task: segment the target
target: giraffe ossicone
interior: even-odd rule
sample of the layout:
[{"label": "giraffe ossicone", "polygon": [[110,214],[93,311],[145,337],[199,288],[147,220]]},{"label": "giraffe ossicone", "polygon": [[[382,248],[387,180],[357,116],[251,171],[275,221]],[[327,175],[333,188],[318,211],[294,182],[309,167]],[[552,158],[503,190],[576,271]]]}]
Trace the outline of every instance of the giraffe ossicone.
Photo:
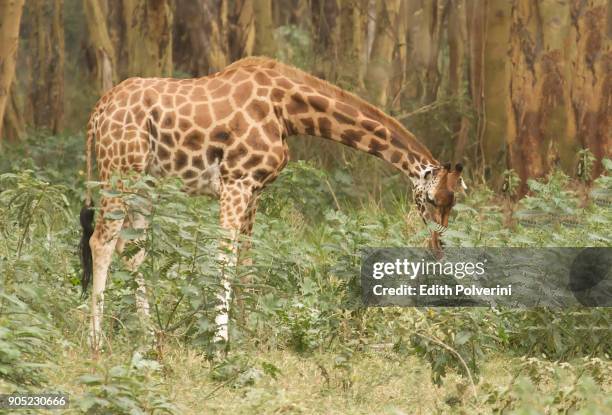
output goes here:
[{"label": "giraffe ossicone", "polygon": [[[108,91],[94,107],[87,128],[87,173],[91,181],[94,150],[97,161],[99,179],[106,188],[112,173],[132,172],[182,178],[187,193],[212,195],[220,200],[220,224],[238,239],[240,235],[251,235],[260,190],[276,178],[288,161],[287,137],[293,135],[312,135],[332,140],[383,159],[407,175],[414,184],[417,209],[423,220],[446,228],[456,189],[461,180],[461,168],[445,168],[431,155],[430,151],[396,120],[357,96],[297,69],[269,58],[244,58],[209,76],[195,79],[129,78]],[[101,196],[98,219],[91,234],[92,214],[80,215],[86,218],[81,253],[84,265],[84,290],[93,273],[91,337],[94,350],[99,347],[103,309],[103,294],[113,251],[124,247],[120,237],[120,229],[133,226],[130,214],[120,221],[106,218],[109,212],[126,209],[118,197]],[[221,277],[222,292],[218,296],[217,338],[227,342],[231,293],[230,281],[225,272]],[[233,241],[228,244],[230,255],[224,258],[226,266],[235,266],[239,245]],[[144,258],[144,252],[128,265],[136,270]],[[88,188],[84,212],[90,212],[92,199]],[[143,284],[139,302],[145,316],[149,306],[142,300]],[[440,236],[433,230],[432,239]]]}]

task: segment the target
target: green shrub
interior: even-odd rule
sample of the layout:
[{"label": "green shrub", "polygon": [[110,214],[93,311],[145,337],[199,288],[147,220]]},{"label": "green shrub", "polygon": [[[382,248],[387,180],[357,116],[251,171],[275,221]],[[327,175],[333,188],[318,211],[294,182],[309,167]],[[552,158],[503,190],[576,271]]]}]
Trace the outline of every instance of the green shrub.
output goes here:
[{"label": "green shrub", "polygon": [[76,400],[80,410],[87,414],[174,414],[180,413],[179,408],[169,400],[165,393],[159,373],[160,367],[158,362],[144,359],[139,354],[135,352],[130,363],[125,365],[117,365],[109,368],[98,366],[93,374],[87,374],[79,377],[78,382],[86,388],[87,392]]},{"label": "green shrub", "polygon": [[[0,391],[9,392],[26,390],[31,387],[43,385],[47,380],[43,370],[56,366],[52,363],[51,346],[57,335],[51,322],[46,318],[33,310],[15,294],[9,294],[0,289]],[[29,292],[30,296],[34,294],[38,299],[42,299],[41,292],[35,293]],[[23,287],[20,291],[24,293]]]}]

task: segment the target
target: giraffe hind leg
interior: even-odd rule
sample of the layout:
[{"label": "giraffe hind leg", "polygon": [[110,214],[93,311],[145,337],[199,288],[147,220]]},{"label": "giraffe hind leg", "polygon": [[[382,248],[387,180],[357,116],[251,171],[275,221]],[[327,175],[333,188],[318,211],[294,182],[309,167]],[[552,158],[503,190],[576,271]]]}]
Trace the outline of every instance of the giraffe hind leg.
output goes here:
[{"label": "giraffe hind leg", "polygon": [[92,236],[89,241],[92,254],[93,275],[92,302],[91,310],[92,314],[89,341],[95,355],[99,352],[103,335],[102,330],[102,323],[104,304],[104,293],[108,271],[119,233],[123,223],[123,219],[113,219],[107,218],[109,212],[118,210],[124,211],[123,205],[120,199],[116,198],[106,198],[102,200],[102,208]]},{"label": "giraffe hind leg", "polygon": [[[139,267],[143,263],[146,256],[146,251],[144,246],[140,246],[136,253],[128,257],[126,256],[123,257],[126,267],[132,274],[135,274],[135,280],[137,284],[136,293],[135,293],[137,309],[142,322],[149,328],[150,318],[150,309],[147,297],[147,291],[145,281],[142,273],[138,271]],[[126,216],[123,225],[123,229],[127,229],[142,230],[142,234],[133,240],[134,243],[141,244],[146,239],[145,232],[148,227],[148,223],[145,217],[142,213],[134,213]],[[116,250],[119,254],[123,253],[126,243],[120,236],[116,246]]]}]

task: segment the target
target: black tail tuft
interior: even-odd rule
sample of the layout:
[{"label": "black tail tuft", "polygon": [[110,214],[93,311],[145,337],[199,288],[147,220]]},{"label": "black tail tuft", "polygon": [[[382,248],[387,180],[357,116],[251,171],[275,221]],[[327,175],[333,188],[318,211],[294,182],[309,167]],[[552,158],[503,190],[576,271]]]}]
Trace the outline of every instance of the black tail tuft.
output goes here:
[{"label": "black tail tuft", "polygon": [[82,273],[81,283],[82,287],[82,296],[85,297],[87,289],[91,281],[93,272],[93,264],[92,253],[89,242],[94,230],[93,224],[94,220],[94,210],[91,205],[86,205],[80,210],[80,221],[83,231],[79,246],[80,258],[81,259]]}]

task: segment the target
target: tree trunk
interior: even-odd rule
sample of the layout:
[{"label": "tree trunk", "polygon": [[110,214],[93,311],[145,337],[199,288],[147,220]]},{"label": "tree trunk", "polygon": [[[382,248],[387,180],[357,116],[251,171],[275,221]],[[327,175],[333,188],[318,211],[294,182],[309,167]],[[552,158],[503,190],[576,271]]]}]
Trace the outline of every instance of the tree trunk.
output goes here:
[{"label": "tree trunk", "polygon": [[568,114],[570,66],[568,62],[568,50],[567,43],[570,32],[571,21],[570,0],[541,0],[539,4],[543,41],[542,66],[542,74],[544,78],[543,93],[545,101],[541,104],[544,115],[542,128],[545,150],[544,162],[548,169],[565,166],[567,171],[571,171],[572,162],[577,148],[570,149],[569,145],[567,124]]},{"label": "tree trunk", "polygon": [[8,102],[11,96],[11,87],[14,77],[19,36],[19,29],[23,8],[24,0],[0,0],[0,99],[0,144],[3,140],[3,134],[4,117]]},{"label": "tree trunk", "polygon": [[291,24],[300,25],[304,11],[303,7],[307,5],[308,0],[285,0],[283,1],[272,1],[272,11],[274,27],[286,26]]},{"label": "tree trunk", "polygon": [[429,36],[430,40],[425,78],[425,85],[424,104],[429,104],[433,102],[437,99],[438,90],[441,80],[441,76],[438,65],[440,51],[442,39],[442,32],[448,12],[449,0],[436,0],[432,2],[431,7],[427,2],[424,8],[429,24]]},{"label": "tree trunk", "polygon": [[395,113],[401,112],[402,108],[401,98],[406,82],[407,68],[407,64],[409,53],[409,43],[408,45],[410,18],[408,4],[402,0],[400,5],[400,9],[393,26],[395,39],[396,37],[395,45],[393,49],[392,66],[391,78],[389,83],[388,92],[389,110]]},{"label": "tree trunk", "polygon": [[253,11],[255,18],[255,35],[254,54],[262,56],[275,57],[276,49],[276,44],[274,38],[274,30],[271,6],[271,0],[252,0],[253,6]]},{"label": "tree trunk", "polygon": [[362,64],[362,60],[366,27],[365,11],[367,10],[367,1],[361,0],[341,0],[340,11],[340,47],[338,51],[339,57],[339,73],[337,79],[338,83],[341,87],[363,89],[364,75],[365,66]]},{"label": "tree trunk", "polygon": [[541,35],[541,23],[537,7],[531,4],[531,0],[514,0],[512,6],[511,49],[510,53],[511,75],[509,89],[510,93],[508,111],[508,132],[509,164],[518,174],[521,179],[521,184],[518,190],[519,196],[523,196],[528,190],[526,180],[531,177],[540,177],[546,172],[541,156],[542,149],[541,144],[542,140],[540,107],[541,95],[536,86],[539,82],[536,66],[539,56],[542,42]]},{"label": "tree trunk", "polygon": [[172,50],[172,30],[173,18],[170,0],[124,0],[123,5],[128,62],[128,75],[133,76],[156,77],[154,76],[171,76],[173,71]]},{"label": "tree trunk", "polygon": [[219,71],[229,63],[228,50],[228,13],[226,0],[217,0],[213,1],[207,0],[176,0],[176,6],[174,48],[174,56],[175,64],[180,65],[193,76],[202,76]]},{"label": "tree trunk", "polygon": [[309,24],[310,19],[309,14],[310,10],[309,5],[310,0],[294,0],[294,5],[290,11],[291,13],[288,23],[299,27],[303,29],[307,28]]},{"label": "tree trunk", "polygon": [[95,60],[94,75],[96,79],[96,86],[100,95],[112,87],[117,79],[116,62],[115,51],[109,33],[106,20],[106,12],[100,0],[84,0],[84,7],[93,55]]},{"label": "tree trunk", "polygon": [[366,86],[368,89],[371,100],[375,105],[383,106],[387,103],[388,97],[388,89],[392,71],[392,58],[394,49],[396,45],[396,38],[393,28],[397,20],[400,8],[400,0],[383,1],[379,0],[377,5],[376,22],[376,31],[366,75]]},{"label": "tree trunk", "polygon": [[101,5],[103,10],[103,14],[107,16],[106,21],[108,33],[112,44],[115,56],[115,69],[117,73],[117,80],[127,78],[129,75],[128,66],[129,68],[127,33],[128,27],[125,21],[125,15],[124,10],[126,6],[126,2],[110,0],[113,7],[109,7],[109,0],[98,0]]},{"label": "tree trunk", "polygon": [[514,0],[512,10],[512,18],[510,60],[511,70],[509,90],[510,94],[508,109],[508,157],[510,166],[517,171],[521,180],[518,195],[522,196],[528,191],[526,179],[541,177],[550,169],[548,155],[550,138],[545,133],[551,110],[563,101],[562,80],[558,66],[560,58],[558,50],[546,50],[541,14],[538,5],[529,0]]},{"label": "tree trunk", "polygon": [[451,4],[449,0],[421,0],[410,2],[402,2],[402,16],[405,20],[405,29],[403,35],[401,20],[398,35],[398,47],[405,45],[407,57],[403,78],[403,96],[410,102],[422,105],[430,104],[436,100],[442,78],[440,70],[440,54],[443,38],[443,32]]},{"label": "tree trunk", "polygon": [[448,21],[448,35],[449,57],[449,92],[456,93],[461,90],[461,85],[464,80],[465,53],[466,45],[467,27],[465,11],[465,0],[451,0]]},{"label": "tree trunk", "polygon": [[474,151],[471,155],[474,166],[480,165],[484,167],[485,160],[484,153],[484,137],[486,121],[485,92],[485,44],[487,40],[487,11],[489,0],[466,0],[466,14],[468,49],[469,73],[469,89],[474,113],[476,120],[475,130]]},{"label": "tree trunk", "polygon": [[378,9],[377,4],[377,0],[365,0],[367,3],[367,8],[366,15],[367,13],[366,32],[366,42],[363,59],[366,66],[366,68],[369,64],[371,55],[372,48],[376,34],[376,27],[377,11]]},{"label": "tree trunk", "polygon": [[469,118],[467,115],[468,109],[466,103],[469,92],[464,86],[468,79],[466,71],[467,62],[467,35],[466,4],[465,0],[452,0],[449,8],[448,25],[449,67],[448,79],[449,91],[449,95],[455,99],[457,103],[459,115],[455,121],[453,127],[455,143],[454,148],[454,162],[463,162],[465,150],[468,143],[470,124]]},{"label": "tree trunk", "polygon": [[57,134],[62,129],[64,110],[64,67],[65,57],[63,19],[63,0],[46,1],[42,0],[31,0],[28,4],[32,19],[32,37],[30,41],[30,48],[32,59],[32,82],[30,94],[30,105],[33,110],[33,125],[39,128],[48,128],[53,134]]},{"label": "tree trunk", "polygon": [[501,174],[505,168],[506,152],[506,138],[508,122],[507,102],[509,98],[510,69],[509,54],[510,31],[512,20],[512,2],[507,0],[487,0],[483,10],[479,10],[478,2],[475,2],[476,12],[481,20],[480,38],[472,38],[476,42],[483,48],[478,50],[482,55],[473,59],[479,59],[483,66],[479,67],[480,74],[473,73],[476,78],[480,77],[480,97],[479,97],[477,133],[478,155],[482,164],[482,177],[487,180],[491,177]]},{"label": "tree trunk", "polygon": [[15,86],[13,86],[10,91],[10,96],[7,102],[4,117],[2,131],[3,129],[4,138],[8,141],[15,141],[24,136],[25,134],[25,121],[21,109],[23,106],[20,104]]},{"label": "tree trunk", "polygon": [[570,62],[572,75],[571,79],[570,96],[571,103],[568,129],[576,142],[582,147],[589,148],[597,160],[591,175],[595,177],[602,173],[601,159],[605,157],[611,157],[612,123],[612,41],[607,35],[608,28],[606,21],[606,0],[593,0],[581,1],[573,0],[571,6],[571,39],[575,45],[575,52]]},{"label": "tree trunk", "polygon": [[235,61],[243,57],[252,55],[255,43],[255,18],[252,0],[235,0],[234,7],[231,17],[231,29],[229,32],[229,56],[231,61]]},{"label": "tree trunk", "polygon": [[[313,50],[315,59],[314,66],[314,71],[317,76],[335,82],[340,75],[338,71],[340,47],[341,21],[340,11],[341,5],[339,0],[313,0],[311,3],[311,11],[312,33],[314,46]],[[349,12],[346,7],[345,12]]]}]

